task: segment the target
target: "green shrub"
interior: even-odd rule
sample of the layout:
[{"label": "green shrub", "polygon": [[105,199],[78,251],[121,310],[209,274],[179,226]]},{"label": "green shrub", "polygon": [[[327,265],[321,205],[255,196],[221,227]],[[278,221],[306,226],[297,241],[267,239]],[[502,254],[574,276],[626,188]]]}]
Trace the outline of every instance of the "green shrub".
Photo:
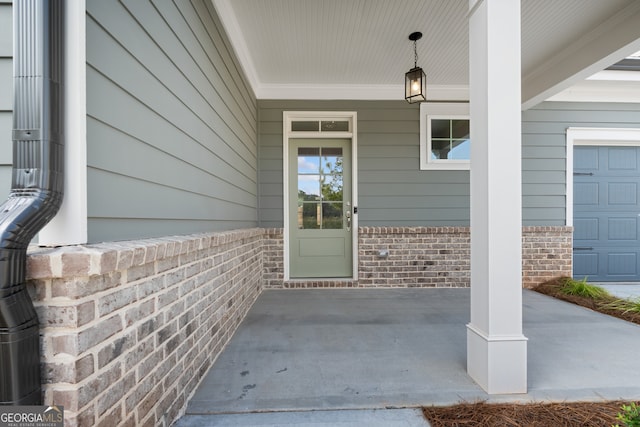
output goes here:
[{"label": "green shrub", "polygon": [[610,298],[611,296],[606,290],[600,287],[593,285],[587,283],[587,277],[579,281],[569,278],[565,278],[563,284],[560,289],[561,292],[565,294],[585,297],[595,299]]},{"label": "green shrub", "polygon": [[[640,407],[634,402],[632,402],[628,405],[622,405],[621,410],[623,411],[619,413],[616,418],[622,422],[624,427],[640,427]],[[617,425],[614,427],[622,427]]]}]

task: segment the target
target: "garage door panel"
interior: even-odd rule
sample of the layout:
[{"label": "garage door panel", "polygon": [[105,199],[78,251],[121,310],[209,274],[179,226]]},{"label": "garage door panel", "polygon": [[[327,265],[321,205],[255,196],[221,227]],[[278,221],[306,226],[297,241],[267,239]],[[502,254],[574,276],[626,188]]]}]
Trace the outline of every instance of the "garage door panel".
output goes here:
[{"label": "garage door panel", "polygon": [[617,276],[633,276],[637,275],[637,253],[633,252],[609,252],[607,259],[608,275],[611,279]]},{"label": "garage door panel", "polygon": [[597,206],[599,203],[599,186],[597,183],[593,183],[577,182],[574,186],[574,203],[578,205],[588,205]]},{"label": "garage door panel", "polygon": [[612,243],[615,241],[637,241],[637,217],[632,217],[630,218],[608,218],[608,231],[607,240]]},{"label": "garage door panel", "polygon": [[576,218],[574,221],[574,241],[589,240],[598,240],[599,228],[599,218]]},{"label": "garage door panel", "polygon": [[599,147],[576,147],[580,150],[574,150],[574,168],[576,171],[583,170],[597,170],[599,167]]},{"label": "garage door panel", "polygon": [[636,147],[608,147],[608,168],[611,170],[621,170],[636,171],[638,168],[636,153]]},{"label": "garage door panel", "polygon": [[636,183],[626,182],[612,182],[608,184],[608,203],[611,205],[629,205],[636,206],[638,198],[637,197],[638,187]]},{"label": "garage door panel", "polygon": [[574,263],[574,276],[580,278],[587,276],[589,277],[594,276],[598,274],[599,254],[591,252],[592,253],[584,253],[575,251],[574,254],[573,265]]},{"label": "garage door panel", "polygon": [[574,277],[579,278],[587,277],[592,281],[640,281],[640,147],[590,146],[576,146],[574,150],[574,226]]}]

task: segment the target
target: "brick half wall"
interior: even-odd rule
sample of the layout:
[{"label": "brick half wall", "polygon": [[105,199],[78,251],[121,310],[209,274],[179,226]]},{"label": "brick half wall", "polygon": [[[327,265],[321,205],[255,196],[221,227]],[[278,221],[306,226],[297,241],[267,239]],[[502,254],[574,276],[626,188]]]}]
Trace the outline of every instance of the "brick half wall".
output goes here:
[{"label": "brick half wall", "polygon": [[523,247],[522,251],[523,263],[523,287],[528,288],[560,276],[572,277],[573,227],[561,226],[541,226],[531,227],[523,227]]},{"label": "brick half wall", "polygon": [[[359,270],[359,280],[294,280],[284,281],[283,242],[283,229],[268,229],[268,243],[265,247],[265,286],[269,288],[386,287],[468,287],[470,283],[470,227],[360,227],[358,236]],[[562,276],[572,276],[572,227],[558,226],[527,226],[522,229],[523,286],[529,288],[552,278]],[[381,256],[381,252],[387,252],[387,256]]]},{"label": "brick half wall", "polygon": [[262,261],[263,229],[251,229],[238,231],[41,250],[31,253],[28,261],[29,287],[41,324],[43,389],[45,403],[63,405],[65,409],[65,426],[138,426],[169,425],[180,415],[198,384],[231,337],[262,289]]}]

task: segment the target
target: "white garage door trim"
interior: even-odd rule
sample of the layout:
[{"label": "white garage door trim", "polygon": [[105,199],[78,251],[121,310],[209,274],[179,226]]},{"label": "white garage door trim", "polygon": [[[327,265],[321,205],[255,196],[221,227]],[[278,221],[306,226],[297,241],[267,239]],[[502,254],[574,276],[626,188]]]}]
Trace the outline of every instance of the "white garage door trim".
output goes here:
[{"label": "white garage door trim", "polygon": [[566,226],[573,226],[573,155],[574,157],[573,149],[575,145],[584,146],[640,146],[640,128],[568,128],[566,132],[567,153],[566,164]]}]

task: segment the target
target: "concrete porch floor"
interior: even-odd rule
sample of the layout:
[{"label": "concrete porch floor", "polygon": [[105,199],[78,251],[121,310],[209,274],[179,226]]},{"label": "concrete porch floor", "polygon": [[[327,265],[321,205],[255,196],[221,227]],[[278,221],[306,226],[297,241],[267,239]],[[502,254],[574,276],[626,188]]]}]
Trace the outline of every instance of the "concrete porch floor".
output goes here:
[{"label": "concrete porch floor", "polygon": [[523,299],[524,332],[528,339],[528,393],[523,395],[488,395],[466,375],[466,324],[469,320],[469,289],[335,289],[331,290],[270,290],[263,292],[228,345],[204,379],[188,406],[187,413],[176,424],[181,427],[209,425],[374,425],[427,425],[416,409],[384,410],[391,408],[414,408],[426,405],[446,405],[466,401],[565,401],[615,399],[640,399],[640,370],[635,369],[640,348],[640,326],[603,315],[526,290]]}]

